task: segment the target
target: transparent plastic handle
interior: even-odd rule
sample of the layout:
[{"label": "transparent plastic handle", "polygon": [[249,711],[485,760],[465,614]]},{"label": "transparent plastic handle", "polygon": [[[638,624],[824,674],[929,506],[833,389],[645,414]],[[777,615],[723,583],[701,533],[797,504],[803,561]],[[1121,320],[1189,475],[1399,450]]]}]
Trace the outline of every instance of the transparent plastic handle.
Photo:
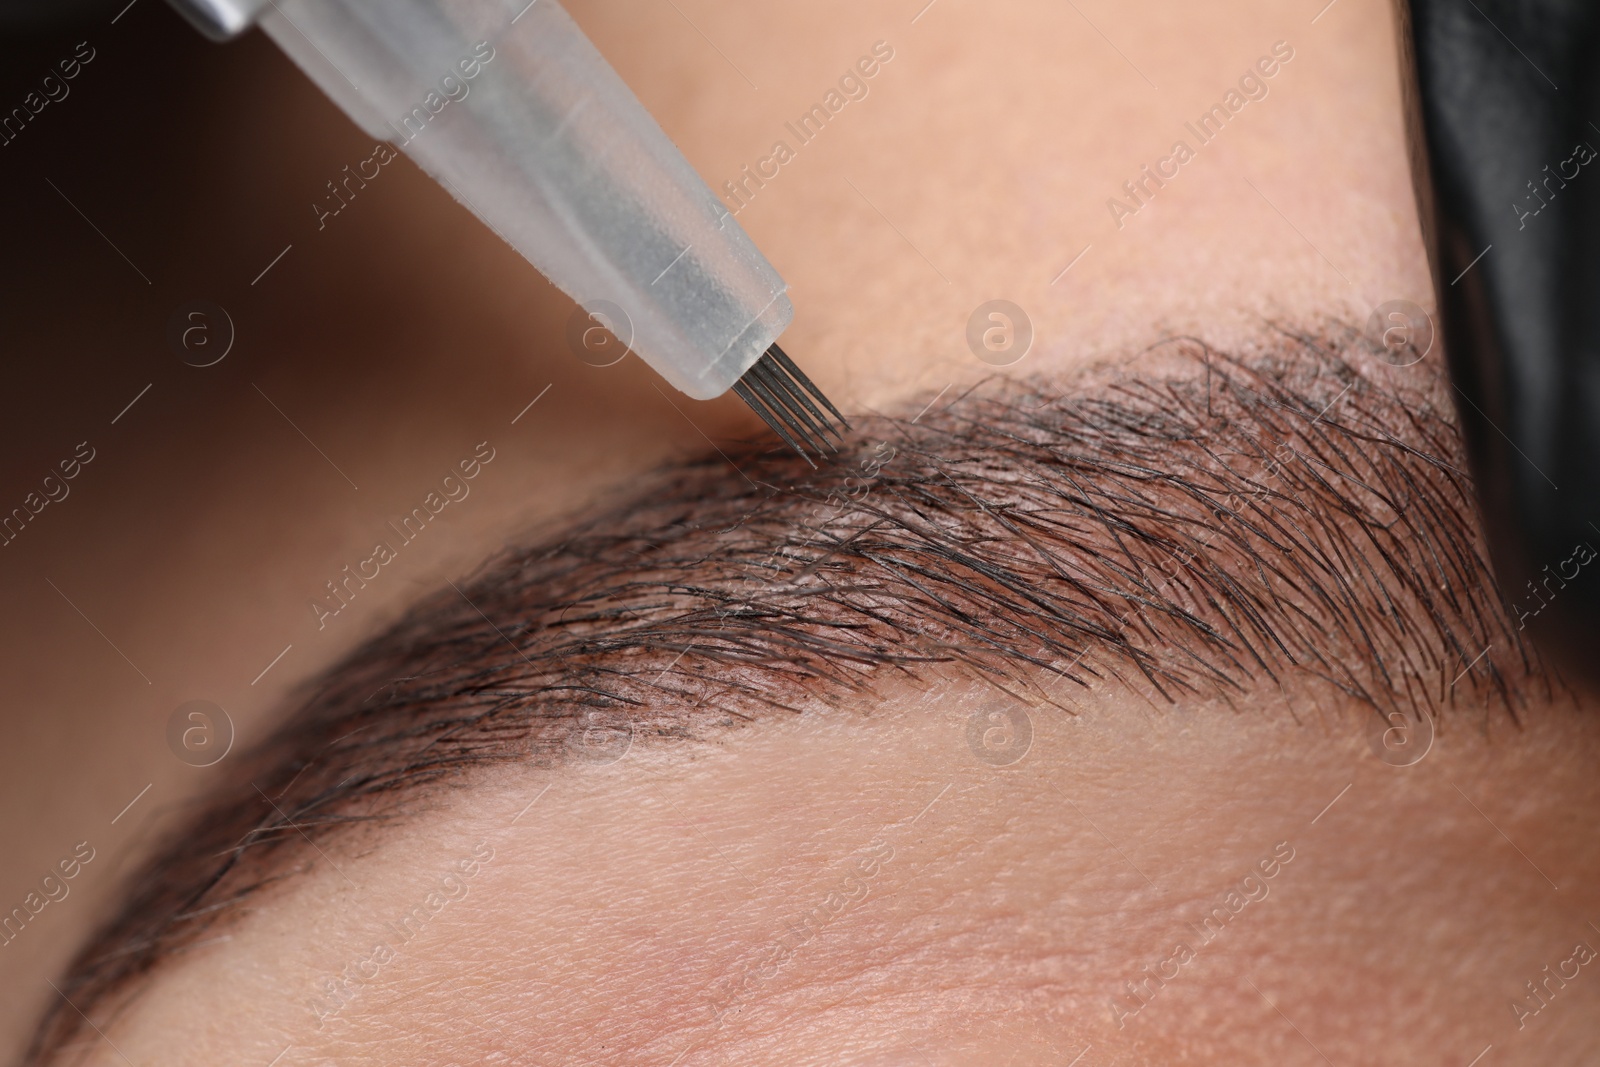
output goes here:
[{"label": "transparent plastic handle", "polygon": [[727,390],[791,322],[793,311],[782,278],[556,0],[279,0],[262,14],[261,26],[345,110],[372,135],[394,142],[567,294],[597,317],[674,386],[691,397],[707,400]]}]

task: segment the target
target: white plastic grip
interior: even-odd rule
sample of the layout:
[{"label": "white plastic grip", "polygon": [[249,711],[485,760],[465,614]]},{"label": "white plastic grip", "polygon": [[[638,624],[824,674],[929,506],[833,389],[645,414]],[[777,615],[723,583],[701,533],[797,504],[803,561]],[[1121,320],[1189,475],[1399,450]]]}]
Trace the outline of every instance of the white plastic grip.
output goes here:
[{"label": "white plastic grip", "polygon": [[[786,328],[794,315],[782,278],[556,0],[280,0],[264,10],[259,23],[329,96],[373,136],[392,141],[576,302],[590,310],[671,384],[693,398],[708,399],[724,393]],[[621,308],[627,323],[597,309],[608,304]]]}]

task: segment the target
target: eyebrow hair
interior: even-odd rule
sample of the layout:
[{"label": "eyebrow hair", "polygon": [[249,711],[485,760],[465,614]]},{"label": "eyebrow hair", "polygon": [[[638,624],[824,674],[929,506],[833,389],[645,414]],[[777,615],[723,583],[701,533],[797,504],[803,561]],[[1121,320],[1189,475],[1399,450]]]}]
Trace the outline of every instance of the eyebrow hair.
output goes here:
[{"label": "eyebrow hair", "polygon": [[[1264,687],[1421,716],[1459,706],[1484,716],[1560,689],[1521,638],[1489,573],[1455,421],[1437,368],[1386,368],[1354,328],[1333,324],[1314,332],[1277,328],[1249,354],[1227,354],[1187,337],[1145,351],[1160,373],[1094,372],[1068,382],[991,380],[914,417],[858,416],[837,461],[815,471],[769,444],[673,463],[633,493],[542,544],[505,550],[467,583],[430,596],[301,695],[301,705],[133,879],[123,908],[80,953],[59,987],[85,1013],[119,1014],[139,978],[247,910],[249,896],[316,863],[308,848],[339,832],[415,813],[429,793],[489,764],[611,758],[623,743],[712,738],[731,727],[864,693],[884,677],[962,672],[1031,702],[1061,707],[1103,685],[1125,686],[1157,703],[1232,701]],[[26,1062],[47,1063],[84,1024],[58,1002],[41,1022]]]}]

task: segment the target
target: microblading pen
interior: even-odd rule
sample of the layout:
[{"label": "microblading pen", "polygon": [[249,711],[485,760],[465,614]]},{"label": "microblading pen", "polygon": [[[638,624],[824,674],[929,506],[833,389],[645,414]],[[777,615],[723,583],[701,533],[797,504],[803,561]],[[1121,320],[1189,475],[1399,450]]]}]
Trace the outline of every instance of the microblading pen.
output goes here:
[{"label": "microblading pen", "polygon": [[695,399],[711,399],[733,389],[786,443],[807,459],[832,447],[844,418],[775,342],[794,316],[783,279],[557,0],[171,0],[188,19],[214,40],[226,40],[257,24],[367,133],[400,146],[421,168],[677,389]]}]

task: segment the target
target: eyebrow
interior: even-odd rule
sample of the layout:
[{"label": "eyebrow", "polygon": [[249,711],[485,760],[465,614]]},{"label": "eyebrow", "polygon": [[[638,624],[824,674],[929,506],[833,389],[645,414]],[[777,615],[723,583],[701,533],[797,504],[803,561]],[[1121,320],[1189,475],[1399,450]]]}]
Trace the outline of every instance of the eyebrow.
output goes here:
[{"label": "eyebrow", "polygon": [[[1555,694],[1557,685],[1522,640],[1489,573],[1453,413],[1437,370],[1385,368],[1355,329],[1334,325],[1315,332],[1277,328],[1250,354],[1224,354],[1191,337],[1161,343],[1161,374],[1097,371],[1066,382],[991,380],[914,416],[858,416],[836,462],[816,471],[765,444],[676,463],[552,541],[503,551],[467,583],[435,593],[300,696],[300,706],[133,879],[122,910],[82,950],[59,987],[88,1017],[115,1018],[144,975],[244,912],[250,895],[315,863],[308,850],[335,833],[416,813],[433,789],[470,781],[475,767],[615,758],[631,744],[708,739],[740,725],[858,696],[887,676],[963,672],[1034,704],[1069,705],[1099,685],[1123,685],[1159,704],[1233,700],[1267,686],[1316,700],[1335,693],[1381,712],[1432,716],[1457,705],[1482,715]],[[41,1022],[26,1062],[48,1063],[84,1026],[57,1004]]]}]

